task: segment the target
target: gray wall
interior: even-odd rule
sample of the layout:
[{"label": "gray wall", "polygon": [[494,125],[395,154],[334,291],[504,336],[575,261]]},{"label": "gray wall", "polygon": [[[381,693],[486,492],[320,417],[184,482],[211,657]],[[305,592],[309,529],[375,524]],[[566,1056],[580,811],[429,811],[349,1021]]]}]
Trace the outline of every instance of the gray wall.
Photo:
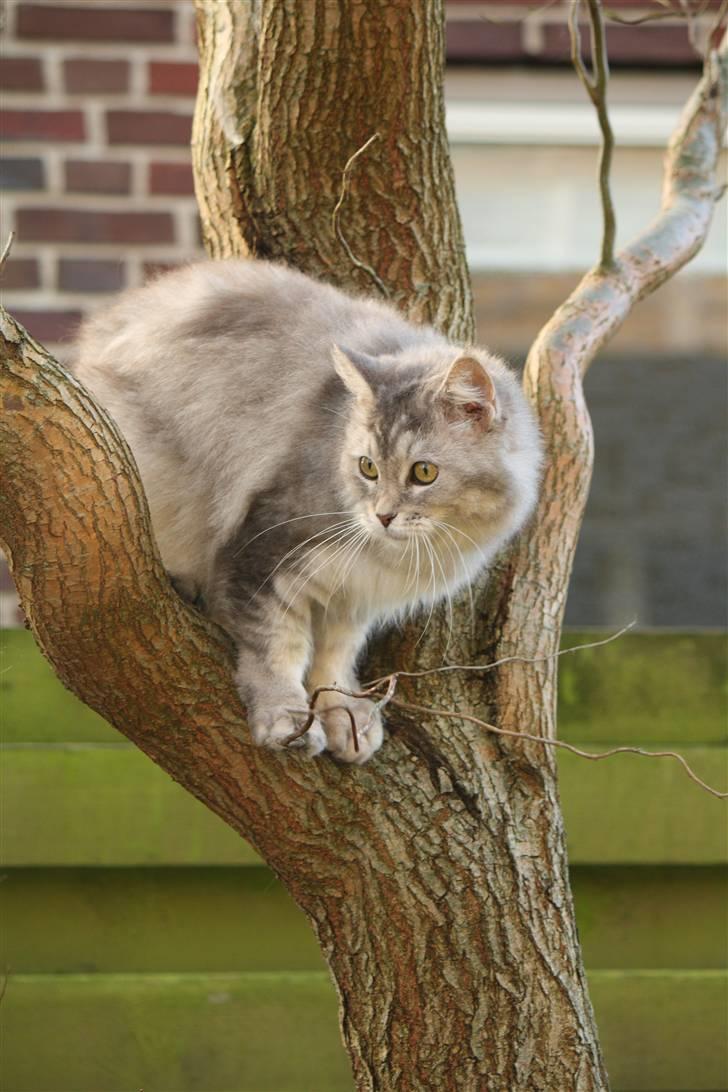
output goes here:
[{"label": "gray wall", "polygon": [[641,626],[725,626],[728,620],[728,439],[728,377],[725,360],[714,357],[661,356],[625,357],[620,355],[598,359],[587,376],[586,389],[595,429],[596,461],[591,493],[576,559],[565,619],[569,625],[618,625],[636,617]]}]

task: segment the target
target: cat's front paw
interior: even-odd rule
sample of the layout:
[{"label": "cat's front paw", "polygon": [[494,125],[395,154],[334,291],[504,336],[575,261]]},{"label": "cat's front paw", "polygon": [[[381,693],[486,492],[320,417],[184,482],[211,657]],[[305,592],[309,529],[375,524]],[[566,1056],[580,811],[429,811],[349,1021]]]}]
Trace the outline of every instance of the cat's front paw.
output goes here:
[{"label": "cat's front paw", "polygon": [[319,719],[315,718],[305,733],[293,739],[306,722],[307,715],[303,710],[292,712],[288,708],[280,706],[269,710],[263,716],[257,715],[251,723],[251,731],[256,744],[276,750],[298,750],[310,756],[317,755],[327,747],[327,738]]},{"label": "cat's front paw", "polygon": [[[379,749],[383,740],[383,723],[379,712],[372,701],[364,699],[352,699],[339,694],[330,694],[331,707],[320,710],[327,741],[327,748],[335,759],[348,763],[363,764]],[[356,739],[352,727],[350,712],[353,717],[356,730]]]}]

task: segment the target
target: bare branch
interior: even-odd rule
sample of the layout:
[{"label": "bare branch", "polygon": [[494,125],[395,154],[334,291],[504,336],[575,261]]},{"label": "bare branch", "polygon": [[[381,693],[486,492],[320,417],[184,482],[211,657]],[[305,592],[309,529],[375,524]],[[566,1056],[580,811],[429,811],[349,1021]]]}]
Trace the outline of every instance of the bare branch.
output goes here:
[{"label": "bare branch", "polygon": [[0,256],[0,274],[3,270],[10,254],[15,237],[15,233],[12,229],[8,236],[8,238]]},{"label": "bare branch", "polygon": [[[314,721],[316,704],[322,692],[335,693],[355,699],[372,699],[377,696],[371,715],[388,705],[405,710],[473,723],[491,733],[559,748],[592,761],[596,761],[626,753],[652,758],[672,758],[679,762],[689,778],[710,794],[720,799],[728,799],[728,792],[722,792],[705,783],[692,769],[682,755],[673,751],[654,752],[635,746],[617,746],[603,752],[588,752],[564,741],[496,726],[472,714],[408,702],[394,697],[399,680],[403,678],[420,678],[444,672],[488,671],[509,663],[533,664],[545,661],[554,661],[561,656],[589,649],[602,647],[616,640],[633,628],[636,623],[632,622],[606,638],[574,646],[546,656],[510,656],[484,665],[450,665],[416,672],[396,671],[365,684],[356,691],[335,685],[321,686],[314,690],[309,700],[309,713],[303,725],[284,742],[284,746],[289,746],[306,733]],[[349,715],[355,748],[359,749],[355,719],[350,709],[343,705]],[[384,695],[378,694],[386,686]]]},{"label": "bare branch", "polygon": [[692,769],[683,756],[676,752],[670,751],[654,752],[631,746],[618,746],[603,752],[587,752],[561,740],[534,735],[524,732],[500,728],[470,714],[435,708],[404,702],[395,698],[391,703],[396,707],[415,712],[470,722],[495,734],[533,742],[548,747],[554,747],[566,750],[580,757],[594,761],[598,761],[624,752],[650,758],[672,758],[679,762],[689,778],[710,794],[720,799],[728,799],[728,792],[722,792],[705,783]]},{"label": "bare branch", "polygon": [[579,21],[580,0],[572,0],[569,6],[567,22],[569,31],[572,64],[590,99],[594,104],[595,100],[596,88],[587,70],[583,59]]},{"label": "bare branch", "polygon": [[[562,649],[547,655],[530,657],[518,655],[507,656],[486,664],[478,665],[446,665],[441,667],[412,672],[406,671],[398,671],[394,673],[394,677],[401,678],[418,678],[443,673],[458,671],[473,671],[486,672],[511,663],[535,664],[556,660],[562,656],[589,649],[598,648],[613,642],[635,627],[637,621],[633,621],[628,624],[606,638],[597,641],[580,644],[569,648]],[[365,689],[376,689],[393,676],[387,675],[366,683]]]},{"label": "bare branch", "polygon": [[526,369],[526,384],[534,391],[538,383],[536,372],[540,361],[564,354],[576,362],[583,376],[595,355],[618,330],[636,302],[648,295],[689,261],[700,248],[708,232],[718,189],[716,174],[720,154],[728,88],[728,34],[724,34],[720,50],[711,53],[705,63],[703,77],[687,104],[668,146],[665,164],[661,210],[654,222],[616,256],[614,270],[609,274],[598,266],[587,273],[570,297],[557,311],[540,333],[531,350]]},{"label": "bare branch", "polygon": [[632,26],[639,26],[650,22],[667,19],[675,19],[675,10],[665,10],[647,13],[641,16],[633,18],[628,18],[624,16],[612,9],[604,9],[604,17],[611,22],[617,23],[621,25]]},{"label": "bare branch", "polygon": [[581,0],[571,0],[568,17],[572,63],[595,108],[602,138],[598,177],[603,219],[603,230],[600,263],[601,270],[609,270],[614,265],[614,248],[616,232],[616,218],[610,185],[611,165],[614,147],[614,138],[607,106],[607,93],[609,70],[601,0],[587,0],[590,20],[591,49],[594,74],[591,78],[582,57],[580,28],[578,18]]},{"label": "bare branch", "polygon": [[349,181],[352,168],[357,158],[381,137],[380,133],[376,132],[358,149],[350,156],[343,169],[340,195],[332,213],[332,227],[353,265],[367,273],[376,285],[383,296],[389,299],[391,294],[379,276],[373,268],[356,257],[342,231],[340,220],[341,209],[349,188]]}]

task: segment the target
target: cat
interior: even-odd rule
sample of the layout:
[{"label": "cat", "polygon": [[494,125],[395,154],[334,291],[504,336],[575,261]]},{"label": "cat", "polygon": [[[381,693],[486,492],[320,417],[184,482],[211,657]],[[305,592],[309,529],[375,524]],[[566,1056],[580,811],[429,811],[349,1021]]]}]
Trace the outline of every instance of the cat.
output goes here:
[{"label": "cat", "polygon": [[[536,503],[542,449],[534,416],[508,366],[486,350],[452,344],[430,326],[412,324],[386,303],[350,295],[284,266],[256,259],[201,262],[164,274],[87,320],[79,333],[73,371],[115,418],[134,454],[148,498],[155,535],[167,570],[179,583],[199,589],[208,614],[230,632],[237,645],[236,680],[255,743],[283,750],[306,719],[309,693],[326,684],[357,691],[356,661],[372,628],[444,598],[450,600],[521,527]],[[293,742],[310,756],[326,750],[343,762],[364,763],[383,743],[383,720],[371,701],[322,692],[309,730]],[[357,724],[356,743],[348,710]]]}]

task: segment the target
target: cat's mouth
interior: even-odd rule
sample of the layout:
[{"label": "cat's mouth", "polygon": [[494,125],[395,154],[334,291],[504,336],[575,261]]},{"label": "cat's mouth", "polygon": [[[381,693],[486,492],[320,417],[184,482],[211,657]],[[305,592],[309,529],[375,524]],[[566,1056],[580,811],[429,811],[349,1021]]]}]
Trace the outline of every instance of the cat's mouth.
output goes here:
[{"label": "cat's mouth", "polygon": [[372,537],[379,543],[404,543],[414,539],[428,538],[428,532],[426,527],[420,523],[415,524],[409,523],[391,523],[386,527],[378,524],[375,520],[375,525]]}]

